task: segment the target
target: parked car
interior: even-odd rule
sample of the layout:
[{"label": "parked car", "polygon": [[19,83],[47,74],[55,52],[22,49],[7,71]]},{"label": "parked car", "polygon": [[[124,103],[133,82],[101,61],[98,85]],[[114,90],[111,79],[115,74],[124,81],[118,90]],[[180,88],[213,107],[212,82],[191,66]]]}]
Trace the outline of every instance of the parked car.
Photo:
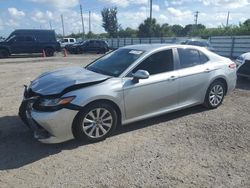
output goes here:
[{"label": "parked car", "polygon": [[20,107],[19,115],[23,120],[34,132],[35,138],[44,143],[55,143],[64,141],[75,138],[80,140],[95,141],[99,141],[104,139],[111,134],[119,124],[123,125],[147,118],[200,104],[204,104],[208,108],[216,108],[221,105],[225,95],[230,93],[235,87],[236,83],[236,66],[234,62],[227,58],[218,55],[203,48],[193,46],[179,45],[147,44],[149,45],[133,45],[120,48],[96,60],[92,63],[84,67],[65,68],[45,73],[36,78],[24,91],[24,99]]},{"label": "parked car", "polygon": [[206,40],[193,38],[194,39],[189,39],[182,43],[183,44],[188,45],[192,45],[197,46],[204,47],[213,52],[215,52],[214,48],[212,46],[209,41]]},{"label": "parked car", "polygon": [[101,53],[105,53],[109,51],[109,47],[107,42],[103,40],[88,40],[88,41],[73,45],[69,48],[69,52],[72,53],[77,54],[81,54],[85,52],[92,52]]},{"label": "parked car", "polygon": [[49,56],[53,56],[55,51],[60,51],[60,45],[56,40],[55,30],[29,30],[19,29],[21,30],[16,30],[9,35],[9,37],[2,42],[0,42],[0,58],[5,58],[13,54],[37,53],[42,53],[44,49],[46,55]]},{"label": "parked car", "polygon": [[237,69],[237,75],[243,77],[250,78],[250,52],[246,53],[245,53],[241,55],[236,59]]},{"label": "parked car", "polygon": [[60,42],[61,48],[63,48],[67,45],[71,45],[76,43],[76,39],[74,38],[62,38],[64,39]]}]

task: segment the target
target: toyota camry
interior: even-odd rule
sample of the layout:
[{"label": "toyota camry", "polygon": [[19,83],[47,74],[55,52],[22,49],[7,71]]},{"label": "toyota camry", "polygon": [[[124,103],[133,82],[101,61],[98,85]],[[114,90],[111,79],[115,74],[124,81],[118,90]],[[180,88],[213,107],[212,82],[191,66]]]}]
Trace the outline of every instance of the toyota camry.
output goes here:
[{"label": "toyota camry", "polygon": [[235,87],[236,83],[236,64],[229,59],[218,55],[202,47],[181,45],[151,44],[144,45],[135,45],[123,47],[105,55],[84,67],[78,67],[66,68],[44,73],[33,80],[29,86],[25,86],[23,98],[19,111],[19,114],[21,118],[33,132],[36,139],[44,143],[58,143],[75,138],[79,140],[92,141],[99,141],[105,139],[116,129],[117,125],[122,125],[182,109],[196,105],[202,104],[208,108],[213,109],[221,105],[225,95],[229,94]]}]

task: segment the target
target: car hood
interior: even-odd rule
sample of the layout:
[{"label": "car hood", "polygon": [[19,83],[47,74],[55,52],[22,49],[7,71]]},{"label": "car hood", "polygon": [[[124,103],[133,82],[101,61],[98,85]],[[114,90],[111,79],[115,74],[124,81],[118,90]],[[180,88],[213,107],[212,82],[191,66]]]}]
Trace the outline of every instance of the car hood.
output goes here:
[{"label": "car hood", "polygon": [[70,68],[64,68],[49,72],[46,72],[42,74],[33,81],[32,81],[30,86],[29,87],[32,91],[38,94],[43,95],[53,95],[62,94],[70,91],[69,87],[72,90],[96,84],[101,82],[104,81],[110,77],[111,76],[108,76],[93,72],[81,67],[72,67]]}]

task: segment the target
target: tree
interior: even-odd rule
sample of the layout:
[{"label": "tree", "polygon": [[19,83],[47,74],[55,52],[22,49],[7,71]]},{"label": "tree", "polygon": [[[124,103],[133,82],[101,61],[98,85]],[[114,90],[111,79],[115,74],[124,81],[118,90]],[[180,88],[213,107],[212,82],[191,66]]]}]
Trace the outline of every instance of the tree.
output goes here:
[{"label": "tree", "polygon": [[125,30],[121,28],[120,29],[118,33],[118,36],[121,37],[137,37],[137,33],[138,31],[129,27],[128,26]]},{"label": "tree", "polygon": [[139,25],[139,29],[138,34],[139,37],[160,37],[161,33],[161,27],[158,23],[157,25],[156,19],[153,18],[151,21],[150,18],[147,18],[144,22]]},{"label": "tree", "polygon": [[171,28],[172,31],[175,35],[176,36],[178,37],[183,36],[183,27],[180,25],[173,25]]},{"label": "tree", "polygon": [[105,8],[101,11],[103,24],[102,25],[106,32],[108,32],[109,36],[112,37],[116,37],[117,35],[118,29],[119,27],[117,17],[117,8],[115,7],[113,8]]},{"label": "tree", "polygon": [[171,29],[171,26],[167,23],[164,24],[163,23],[160,29],[161,31],[161,35],[159,36],[164,37],[170,37],[174,35],[174,34]]}]

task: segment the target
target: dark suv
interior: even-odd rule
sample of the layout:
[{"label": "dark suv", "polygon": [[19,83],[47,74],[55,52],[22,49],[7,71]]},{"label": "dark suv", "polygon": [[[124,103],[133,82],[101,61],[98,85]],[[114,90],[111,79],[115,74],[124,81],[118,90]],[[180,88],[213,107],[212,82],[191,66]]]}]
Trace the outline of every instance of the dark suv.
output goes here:
[{"label": "dark suv", "polygon": [[74,44],[73,45],[68,47],[68,50],[70,53],[79,54],[86,52],[92,52],[101,53],[105,53],[109,51],[109,47],[106,41],[102,40],[89,40],[87,41]]},{"label": "dark suv", "polygon": [[54,30],[16,30],[10,34],[8,38],[1,42],[0,43],[0,58],[5,58],[13,54],[35,53],[41,53],[45,52],[46,56],[53,56],[55,51],[60,51],[60,44],[57,42],[55,32]]}]

